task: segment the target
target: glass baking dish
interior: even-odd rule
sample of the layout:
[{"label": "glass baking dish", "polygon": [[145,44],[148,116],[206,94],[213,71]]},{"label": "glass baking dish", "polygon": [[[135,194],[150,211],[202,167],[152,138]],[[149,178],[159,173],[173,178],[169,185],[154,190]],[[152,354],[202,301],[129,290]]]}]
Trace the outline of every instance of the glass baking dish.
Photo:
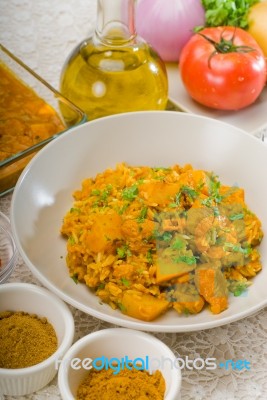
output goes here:
[{"label": "glass baking dish", "polygon": [[[87,121],[85,113],[67,99],[2,45],[0,43],[0,155],[0,197],[13,189],[19,176],[26,165],[36,152],[56,137],[70,129]],[[68,108],[68,120],[63,120],[60,110],[63,106]],[[12,87],[18,88],[15,97],[11,90],[13,79],[17,80]],[[42,118],[46,118],[44,122]]]}]

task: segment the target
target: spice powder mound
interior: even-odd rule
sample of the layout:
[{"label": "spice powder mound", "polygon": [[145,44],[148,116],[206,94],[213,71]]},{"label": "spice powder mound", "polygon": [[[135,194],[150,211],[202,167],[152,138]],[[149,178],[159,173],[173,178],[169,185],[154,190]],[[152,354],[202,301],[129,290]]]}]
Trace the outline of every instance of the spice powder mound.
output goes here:
[{"label": "spice powder mound", "polygon": [[29,314],[24,312],[0,311],[0,368],[5,368],[12,369],[29,367],[37,364],[43,361],[53,354],[57,348],[57,337],[53,326],[48,322],[46,318],[41,318],[34,314]]},{"label": "spice powder mound", "polygon": [[77,391],[76,400],[139,400],[163,400],[165,391],[165,381],[162,374],[158,370],[151,374],[147,371],[133,368],[131,369],[124,369],[115,375],[112,369],[105,370],[103,369],[99,371],[92,369],[79,386]]}]

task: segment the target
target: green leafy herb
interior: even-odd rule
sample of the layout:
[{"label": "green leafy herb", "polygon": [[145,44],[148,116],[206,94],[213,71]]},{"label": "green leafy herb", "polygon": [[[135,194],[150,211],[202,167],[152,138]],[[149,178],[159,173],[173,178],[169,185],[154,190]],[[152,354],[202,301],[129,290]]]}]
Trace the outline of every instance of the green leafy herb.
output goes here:
[{"label": "green leafy herb", "polygon": [[242,213],[237,213],[239,214],[234,214],[230,216],[229,217],[230,220],[232,221],[239,220],[244,218],[244,214]]},{"label": "green leafy herb", "polygon": [[127,310],[125,306],[121,303],[117,303],[117,304],[119,308],[122,312],[126,312]]},{"label": "green leafy herb", "polygon": [[128,200],[131,201],[135,199],[137,197],[138,193],[138,188],[136,184],[130,187],[126,187],[128,188],[123,189],[122,193],[122,197],[124,200]]},{"label": "green leafy herb", "polygon": [[248,286],[248,282],[242,282],[234,281],[230,281],[230,284],[229,282],[228,287],[229,291],[233,293],[235,297],[237,297],[244,293],[247,290]]},{"label": "green leafy herb", "polygon": [[76,243],[76,241],[74,237],[73,236],[69,236],[68,240],[71,245],[77,244]]},{"label": "green leafy herb", "polygon": [[123,206],[117,209],[118,214],[120,215],[124,214],[124,213],[129,206],[130,203],[126,202],[128,203],[123,204]]},{"label": "green leafy herb", "polygon": [[145,208],[142,208],[140,213],[137,219],[138,222],[140,223],[144,222],[145,219],[147,215],[148,208],[147,207],[143,207]]},{"label": "green leafy herb", "polygon": [[74,284],[78,284],[78,275],[79,274],[75,273],[71,276],[71,279],[76,283]]},{"label": "green leafy herb", "polygon": [[188,186],[182,186],[181,189],[182,194],[188,195],[191,199],[192,200],[196,199],[198,195],[197,191],[193,189]]},{"label": "green leafy herb", "polygon": [[129,280],[123,277],[122,279],[121,277],[121,280],[122,284],[128,287],[130,284]]},{"label": "green leafy herb", "polygon": [[146,256],[147,260],[150,264],[153,264],[152,250],[150,249],[149,249]]},{"label": "green leafy herb", "polygon": [[159,171],[171,171],[171,169],[167,167],[153,167],[152,170],[156,172]]},{"label": "green leafy herb", "polygon": [[191,314],[189,310],[190,309],[184,308],[183,313],[184,315],[189,316]]},{"label": "green leafy herb", "polygon": [[174,262],[178,263],[183,262],[189,265],[193,265],[196,264],[196,257],[194,256],[190,256],[182,255],[174,259]]},{"label": "green leafy herb", "polygon": [[97,288],[97,290],[101,290],[105,288],[105,283],[103,282],[99,284]]},{"label": "green leafy herb", "polygon": [[155,176],[154,178],[155,180],[164,181],[166,177],[165,175],[158,175],[160,176]]},{"label": "green leafy herb", "polygon": [[100,193],[100,190],[96,189],[94,189],[91,191],[91,195],[96,196],[100,195],[101,191]]},{"label": "green leafy herb", "polygon": [[127,245],[123,245],[123,246],[117,248],[116,251],[118,255],[119,258],[122,259],[126,258],[127,256],[131,256],[132,254]]},{"label": "green leafy herb", "polygon": [[71,213],[78,212],[76,213],[80,213],[82,211],[78,208],[72,207],[70,210]]},{"label": "green leafy herb", "polygon": [[222,195],[220,195],[219,190],[221,186],[220,180],[219,182],[215,176],[212,176],[210,180],[209,187],[209,194],[213,200],[217,203],[220,203],[222,200]]},{"label": "green leafy herb", "polygon": [[181,192],[179,192],[175,195],[174,200],[174,202],[169,204],[169,207],[174,208],[180,205]]},{"label": "green leafy herb", "polygon": [[202,4],[205,10],[205,20],[206,18],[205,26],[211,27],[220,26],[234,26],[246,29],[248,28],[248,21],[247,17],[251,6],[259,2],[259,0],[202,0]]},{"label": "green leafy herb", "polygon": [[109,183],[106,187],[101,193],[100,199],[103,201],[106,201],[112,190],[112,185],[110,184]]},{"label": "green leafy herb", "polygon": [[185,243],[182,239],[178,238],[176,238],[173,243],[172,243],[170,247],[174,250],[180,250],[185,248]]},{"label": "green leafy herb", "polygon": [[224,250],[227,251],[231,249],[234,252],[239,252],[245,255],[246,256],[250,255],[252,251],[252,248],[248,245],[244,247],[240,247],[242,246],[238,244],[236,244],[225,242],[224,245]]},{"label": "green leafy herb", "polygon": [[172,240],[172,233],[167,231],[162,233],[156,230],[154,233],[154,235],[155,239],[161,241],[168,242]]}]

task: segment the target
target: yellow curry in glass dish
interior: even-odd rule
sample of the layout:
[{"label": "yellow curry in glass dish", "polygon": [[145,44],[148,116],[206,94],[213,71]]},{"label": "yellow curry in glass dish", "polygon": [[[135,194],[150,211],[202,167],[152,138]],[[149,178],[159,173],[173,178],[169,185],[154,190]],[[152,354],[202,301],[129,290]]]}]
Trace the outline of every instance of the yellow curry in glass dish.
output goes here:
[{"label": "yellow curry in glass dish", "polygon": [[[70,127],[86,121],[84,113],[66,99],[33,71],[4,47],[0,43],[0,195],[5,193],[13,188],[20,174],[33,155],[38,150],[60,133],[62,133]],[[60,103],[64,103],[69,110],[69,120],[62,120],[59,110]]]},{"label": "yellow curry in glass dish", "polygon": [[258,247],[263,237],[261,223],[255,214],[247,207],[243,188],[231,187],[222,184],[217,176],[210,172],[195,169],[189,164],[182,167],[177,165],[167,168],[154,168],[146,166],[134,167],[123,163],[83,181],[81,189],[74,192],[74,204],[65,216],[61,231],[67,239],[67,264],[70,275],[74,281],[84,283],[95,292],[101,301],[131,317],[146,321],[154,320],[171,308],[179,313],[194,314],[199,313],[206,305],[214,315],[220,313],[228,308],[229,294],[239,295],[245,291],[251,283],[251,279],[262,269]]}]

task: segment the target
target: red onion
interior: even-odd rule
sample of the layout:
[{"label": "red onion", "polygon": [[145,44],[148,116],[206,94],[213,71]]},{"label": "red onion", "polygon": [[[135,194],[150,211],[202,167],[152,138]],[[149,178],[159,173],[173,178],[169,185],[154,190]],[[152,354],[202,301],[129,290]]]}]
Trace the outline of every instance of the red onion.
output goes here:
[{"label": "red onion", "polygon": [[204,25],[205,21],[205,12],[200,0],[138,0],[136,6],[136,27],[137,33],[151,45],[158,53],[164,61],[179,61],[180,51],[193,34],[194,27]]}]

